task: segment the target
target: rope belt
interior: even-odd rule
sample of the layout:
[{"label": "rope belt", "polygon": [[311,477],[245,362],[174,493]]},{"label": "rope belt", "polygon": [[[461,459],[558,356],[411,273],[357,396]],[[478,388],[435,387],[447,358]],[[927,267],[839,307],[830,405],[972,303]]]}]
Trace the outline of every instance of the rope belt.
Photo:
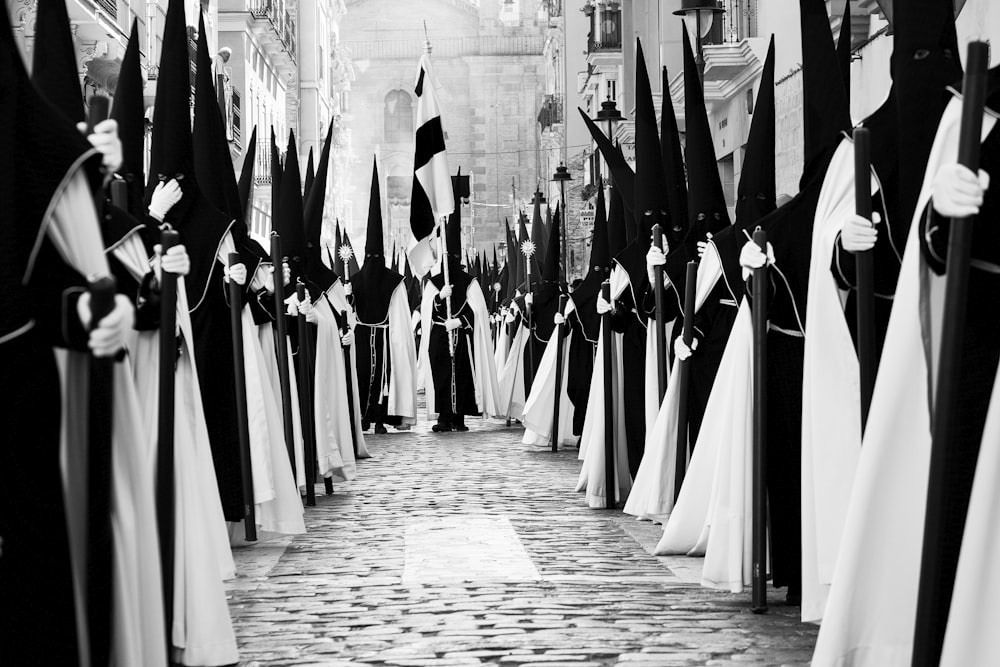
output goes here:
[{"label": "rope belt", "polygon": [[356,325],[366,327],[370,329],[369,339],[370,371],[368,399],[371,395],[371,387],[376,386],[376,370],[378,366],[378,359],[380,354],[382,359],[380,379],[378,377],[379,397],[378,402],[389,395],[388,361],[389,359],[388,340],[386,336],[386,344],[382,346],[380,351],[377,347],[378,330],[388,330],[389,326],[387,321],[377,324],[364,323],[359,321]]}]

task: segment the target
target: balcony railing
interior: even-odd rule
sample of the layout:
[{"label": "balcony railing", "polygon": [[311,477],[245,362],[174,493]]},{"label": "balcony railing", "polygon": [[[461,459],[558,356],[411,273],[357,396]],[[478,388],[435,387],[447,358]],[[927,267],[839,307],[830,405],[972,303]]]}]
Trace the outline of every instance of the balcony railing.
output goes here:
[{"label": "balcony railing", "polygon": [[117,18],[117,0],[95,0],[95,4],[100,8],[107,12],[111,17]]},{"label": "balcony railing", "polygon": [[619,51],[622,47],[621,39],[617,37],[606,36],[602,41],[596,41],[592,38],[588,38],[588,53],[592,53],[614,51]]},{"label": "balcony railing", "polygon": [[591,30],[588,36],[588,54],[605,51],[616,51],[622,49],[621,24],[621,9],[605,9],[601,11],[593,11],[589,14]]},{"label": "balcony railing", "polygon": [[295,25],[282,0],[252,0],[249,9],[250,14],[255,20],[268,22],[287,53],[294,59],[295,55],[295,44],[296,40]]}]

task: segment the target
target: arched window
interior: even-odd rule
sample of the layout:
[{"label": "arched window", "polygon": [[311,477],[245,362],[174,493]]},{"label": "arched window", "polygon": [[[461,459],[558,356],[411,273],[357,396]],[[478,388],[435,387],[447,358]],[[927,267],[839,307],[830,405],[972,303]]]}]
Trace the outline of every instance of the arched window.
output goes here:
[{"label": "arched window", "polygon": [[412,141],[413,135],[413,117],[412,102],[409,94],[402,90],[393,90],[385,97],[384,121],[385,139],[386,143],[408,143]]}]

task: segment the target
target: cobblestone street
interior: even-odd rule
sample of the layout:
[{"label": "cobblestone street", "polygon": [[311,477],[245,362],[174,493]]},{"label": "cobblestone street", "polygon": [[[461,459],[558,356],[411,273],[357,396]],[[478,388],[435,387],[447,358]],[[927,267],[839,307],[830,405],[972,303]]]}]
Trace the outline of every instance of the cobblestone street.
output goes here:
[{"label": "cobblestone street", "polygon": [[360,462],[358,478],[326,497],[317,486],[317,506],[306,510],[307,535],[263,543],[236,551],[240,577],[230,585],[231,606],[244,665],[361,665],[384,666],[532,665],[588,667],[617,664],[671,665],[804,664],[810,660],[816,629],[798,622],[798,608],[783,605],[783,591],[773,594],[769,615],[755,615],[749,612],[749,597],[706,590],[697,585],[701,561],[687,558],[658,558],[650,555],[661,529],[620,513],[588,509],[573,489],[579,468],[575,449],[554,453],[521,445],[521,428],[505,428],[502,422],[470,420],[471,432],[436,435],[422,422],[414,430],[367,438],[374,458]]}]

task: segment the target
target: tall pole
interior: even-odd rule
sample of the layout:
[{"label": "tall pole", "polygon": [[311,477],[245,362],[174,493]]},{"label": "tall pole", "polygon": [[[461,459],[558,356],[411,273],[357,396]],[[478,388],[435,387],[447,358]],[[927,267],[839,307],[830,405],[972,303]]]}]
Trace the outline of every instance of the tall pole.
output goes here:
[{"label": "tall pole", "polygon": [[[970,465],[969,461],[956,459],[970,454],[966,451],[956,452],[960,448],[955,420],[958,402],[967,302],[971,248],[974,218],[951,219],[946,265],[946,280],[938,372],[932,424],[932,442],[914,638],[913,667],[935,667],[940,660],[947,618],[946,611],[950,606],[956,564],[948,558],[948,547],[941,546],[946,534],[946,525],[959,521],[964,525],[966,515],[956,516],[957,512],[946,512],[945,508],[954,505],[968,489],[952,489],[949,480],[955,475],[956,467]],[[989,48],[985,42],[969,43],[963,91],[964,95],[958,151],[958,162],[976,174],[980,163],[981,137]]]},{"label": "tall pole", "polygon": [[[603,357],[604,387],[604,410],[605,424],[604,441],[606,509],[616,509],[617,479],[615,467],[615,452],[614,353],[614,335],[611,325],[611,311],[602,315]],[[602,284],[602,295],[605,300],[611,302],[610,280],[605,280]]]},{"label": "tall pole", "polygon": [[[690,359],[676,361],[679,365],[678,386],[678,411],[674,491],[674,502],[678,499],[685,476],[688,459],[689,441],[688,428],[689,424],[690,366]],[[685,294],[682,336],[684,344],[690,348],[693,343],[693,324],[697,275],[697,262],[689,261],[686,268]]]},{"label": "tall pole", "polygon": [[274,326],[275,338],[275,349],[277,361],[283,414],[284,435],[294,479],[297,479],[293,415],[287,342],[287,324],[285,320],[284,267],[280,236],[277,232],[272,232],[270,253],[275,270],[273,273],[275,318]]},{"label": "tall pole", "polygon": [[[663,295],[664,289],[663,266],[655,266],[654,273],[655,324],[654,340],[656,351],[658,396],[661,404],[665,393],[667,381],[666,373],[667,369],[664,312]],[[652,228],[654,246],[662,251],[663,247],[662,226],[657,222]]]},{"label": "tall pole", "polygon": [[[556,326],[553,333],[556,337],[556,360],[555,383],[553,410],[553,422],[551,436],[551,451],[554,453],[558,451],[559,438],[558,440],[561,402],[563,373],[564,322]],[[559,316],[564,316],[568,297],[563,293],[559,297],[558,310]]]},{"label": "tall pole", "polygon": [[[866,426],[875,382],[877,360],[875,317],[873,250],[856,253],[857,313],[861,419],[862,434]],[[854,130],[855,172],[855,200],[856,214],[870,221],[872,217],[870,163],[870,130],[859,127]]]},{"label": "tall pole", "polygon": [[[751,580],[752,584],[752,612],[757,613],[767,613],[766,575],[767,561],[767,506],[766,502],[767,420],[767,320],[768,268],[766,262],[763,266],[754,270],[752,287],[753,305],[753,395],[752,502],[752,531],[751,540],[752,562]],[[753,233],[753,240],[766,255],[766,232],[759,229]]]},{"label": "tall pole", "polygon": [[[298,379],[301,387],[300,394],[300,402],[302,417],[302,429],[304,441],[304,470],[306,481],[306,506],[315,506],[315,487],[317,472],[317,456],[315,434],[314,403],[312,381],[313,374],[312,341],[309,324],[304,314],[300,310],[297,319],[299,352],[298,356],[299,368]],[[305,285],[300,280],[296,286],[297,300],[301,303],[306,299]]]},{"label": "tall pole", "polygon": [[[446,326],[446,334],[448,338],[449,350],[451,365],[451,402],[452,412],[455,413],[457,409],[457,398],[455,348],[455,339],[452,334],[455,332],[449,331]],[[446,230],[447,218],[443,218],[440,225],[439,242],[439,248],[442,260],[442,267],[445,286],[450,286],[450,274],[446,234]],[[451,297],[450,295],[445,298],[446,304],[446,315],[448,320],[452,320],[452,306]]]},{"label": "tall pole", "polygon": [[[241,315],[243,307],[241,286],[234,280],[230,279],[228,287],[230,306],[234,369],[234,379],[237,399],[236,405],[238,436],[240,447],[240,462],[243,492],[243,501],[246,513],[244,518],[245,536],[247,541],[257,541],[253,481],[249,434],[247,400]],[[230,267],[241,262],[239,253],[231,252],[228,256],[228,263]]]}]

